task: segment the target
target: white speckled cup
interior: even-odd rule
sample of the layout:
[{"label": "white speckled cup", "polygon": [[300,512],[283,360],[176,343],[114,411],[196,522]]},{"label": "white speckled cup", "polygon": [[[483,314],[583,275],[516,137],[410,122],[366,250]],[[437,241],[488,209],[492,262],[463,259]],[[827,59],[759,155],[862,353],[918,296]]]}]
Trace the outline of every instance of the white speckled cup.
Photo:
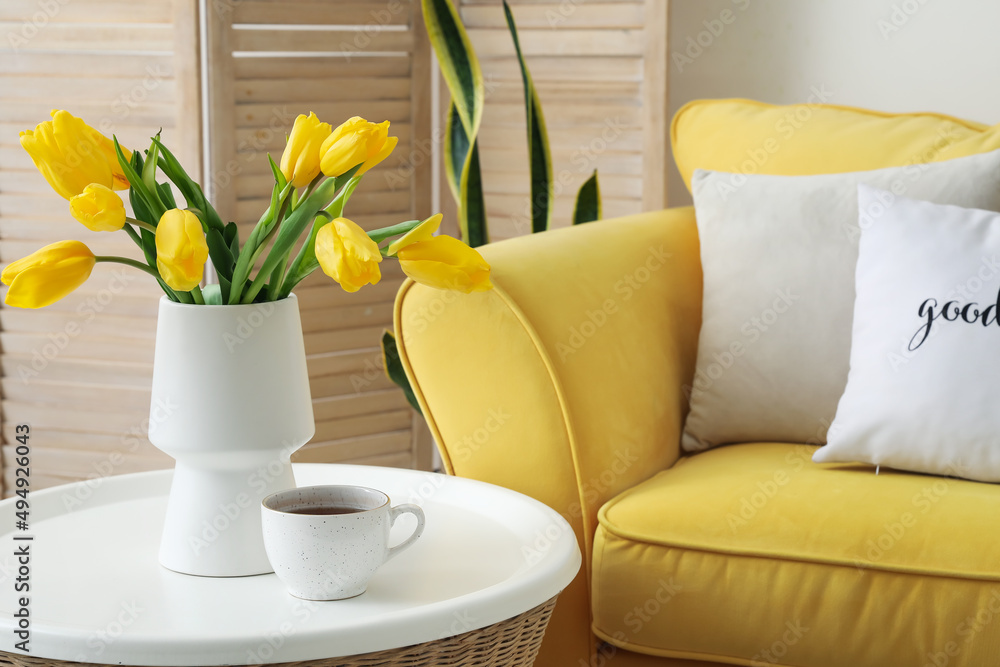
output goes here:
[{"label": "white speckled cup", "polygon": [[[425,517],[420,507],[409,504],[390,507],[390,499],[385,493],[365,487],[328,485],[291,489],[270,495],[262,501],[262,525],[265,550],[275,573],[293,596],[310,600],[335,600],[355,597],[365,592],[370,579],[379,567],[411,545],[419,538],[424,529]],[[390,530],[397,517],[405,513],[413,514],[417,520],[417,527],[411,536],[396,547],[388,547]],[[334,507],[350,511],[342,514],[308,514],[300,512],[320,507]]]}]

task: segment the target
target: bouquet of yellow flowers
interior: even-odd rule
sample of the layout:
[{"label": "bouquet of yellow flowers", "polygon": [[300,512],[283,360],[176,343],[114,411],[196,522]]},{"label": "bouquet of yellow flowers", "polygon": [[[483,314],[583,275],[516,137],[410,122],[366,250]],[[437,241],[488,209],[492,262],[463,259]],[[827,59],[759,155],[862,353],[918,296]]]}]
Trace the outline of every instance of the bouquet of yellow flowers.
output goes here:
[{"label": "bouquet of yellow flowers", "polygon": [[[5,302],[16,307],[41,308],[60,300],[84,283],[97,262],[114,262],[132,266],[154,276],[170,300],[187,304],[230,305],[275,301],[287,297],[298,284],[319,267],[349,293],[381,280],[379,264],[384,258],[396,259],[407,276],[432,287],[470,292],[492,289],[489,266],[478,252],[453,237],[435,234],[441,222],[441,214],[366,232],[343,214],[346,206],[365,174],[389,156],[399,140],[389,135],[389,121],[376,124],[355,116],[334,129],[313,114],[297,116],[278,165],[268,156],[274,180],[269,206],[242,245],[235,222],[224,223],[197,183],[192,180],[157,135],[143,156],[108,138],[65,110],[52,111],[52,119],[20,134],[21,145],[56,192],[68,200],[72,216],[95,232],[125,231],[141,249],[145,262],[125,257],[95,255],[85,243],[61,240],[6,266],[0,279],[9,288]],[[201,287],[206,261],[210,259],[220,282]],[[122,198],[115,191],[127,190],[134,218],[128,216]],[[186,200],[183,209],[177,205],[171,183]],[[292,253],[303,237],[305,241],[293,258]],[[158,182],[159,171],[170,182]]]}]

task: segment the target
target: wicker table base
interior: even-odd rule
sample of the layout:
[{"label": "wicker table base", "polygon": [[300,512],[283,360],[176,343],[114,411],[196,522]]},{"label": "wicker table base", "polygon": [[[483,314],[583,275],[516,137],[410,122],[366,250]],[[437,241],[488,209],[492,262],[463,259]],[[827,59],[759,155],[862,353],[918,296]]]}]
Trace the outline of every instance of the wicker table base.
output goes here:
[{"label": "wicker table base", "polygon": [[[347,657],[280,663],[254,667],[448,667],[532,667],[556,601],[556,597],[518,616],[487,627],[452,637],[412,646]],[[74,662],[40,658],[32,656],[0,652],[0,667],[123,667],[119,665]]]}]

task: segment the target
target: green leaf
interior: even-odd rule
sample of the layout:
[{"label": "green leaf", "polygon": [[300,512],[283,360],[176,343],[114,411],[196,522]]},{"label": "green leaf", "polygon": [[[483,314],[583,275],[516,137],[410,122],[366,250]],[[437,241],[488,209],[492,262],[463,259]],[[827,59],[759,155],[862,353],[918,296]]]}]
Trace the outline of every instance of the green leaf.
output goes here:
[{"label": "green leaf", "polygon": [[461,202],[459,210],[459,221],[464,240],[469,246],[474,248],[489,243],[485,202],[482,186],[482,182],[478,148],[478,142],[474,142],[469,157],[462,174],[461,187]]},{"label": "green leaf", "polygon": [[471,144],[454,106],[452,104],[446,124],[444,154],[445,177],[457,202],[460,232],[463,240],[473,248],[488,243],[488,231],[477,142]]},{"label": "green leaf", "polygon": [[206,239],[209,250],[209,255],[219,275],[232,279],[232,272],[235,265],[235,261],[223,236],[217,229],[209,229],[206,235]]},{"label": "green leaf", "polygon": [[532,231],[534,233],[547,230],[551,226],[553,193],[552,162],[549,141],[541,102],[523,55],[514,18],[508,3],[504,0],[503,4],[507,25],[512,37],[521,70],[524,90],[531,187]]},{"label": "green leaf", "polygon": [[143,182],[146,186],[148,190],[153,191],[157,189],[156,176],[156,169],[158,152],[156,143],[154,141],[150,147],[144,167],[140,173]]},{"label": "green leaf", "polygon": [[485,96],[485,86],[479,62],[467,33],[451,0],[422,0],[422,9],[429,40],[436,53],[441,71],[469,137],[477,136],[482,117]]},{"label": "green leaf", "polygon": [[224,239],[229,247],[234,258],[239,255],[239,233],[238,226],[233,222],[228,222],[224,231]]},{"label": "green leaf", "polygon": [[402,365],[395,337],[390,331],[385,330],[382,337],[382,354],[385,371],[388,378],[401,388],[408,402],[418,413],[422,412]]},{"label": "green leaf", "polygon": [[200,185],[195,182],[190,178],[174,155],[165,147],[158,137],[154,137],[153,140],[159,151],[159,165],[164,174],[178,187],[185,199],[188,207],[195,208],[202,212],[205,217],[203,221],[208,227],[218,229],[221,233],[224,229],[224,225],[217,212],[205,196]]},{"label": "green leaf", "polygon": [[170,209],[178,208],[171,189],[169,183],[159,183],[157,187],[160,195],[160,199],[163,204]]},{"label": "green leaf", "polygon": [[274,161],[269,152],[267,155],[272,174],[279,189],[283,189],[287,183],[287,181],[281,171],[279,166]]},{"label": "green leaf", "polygon": [[[146,221],[155,224],[165,211],[159,201],[154,199],[139,175],[143,169],[141,156],[137,158],[138,151],[133,151],[131,161],[126,159],[117,138],[113,136],[113,140],[119,163],[130,185],[130,201],[133,194],[143,202],[144,209],[149,217]],[[133,163],[137,164],[139,168],[133,167]]]},{"label": "green leaf", "polygon": [[[135,218],[139,220],[153,224],[157,223],[158,219],[153,217],[140,191],[131,187],[128,194]],[[143,169],[143,161],[138,151],[133,151],[132,158],[130,164],[131,168],[137,173],[141,173]]]},{"label": "green leaf", "polygon": [[454,103],[451,103],[446,121],[444,144],[444,158],[445,176],[456,203],[461,204],[461,194],[460,190],[461,176],[471,148],[469,140]]},{"label": "green leaf", "polygon": [[602,216],[602,205],[597,170],[595,169],[593,175],[583,184],[578,192],[574,209],[573,220],[574,225],[600,220]]}]

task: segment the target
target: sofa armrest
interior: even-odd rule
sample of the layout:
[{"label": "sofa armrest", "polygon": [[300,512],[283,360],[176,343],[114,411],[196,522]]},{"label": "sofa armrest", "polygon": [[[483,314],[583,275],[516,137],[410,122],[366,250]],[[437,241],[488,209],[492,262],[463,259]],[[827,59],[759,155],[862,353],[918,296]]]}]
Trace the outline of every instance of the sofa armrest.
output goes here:
[{"label": "sofa armrest", "polygon": [[491,265],[495,290],[467,295],[439,291],[406,281],[396,299],[395,326],[402,362],[450,473],[494,483],[533,496],[566,516],[576,533],[589,571],[597,511],[604,502],[675,462],[687,403],[682,388],[693,374],[701,307],[701,266],[693,208],[687,207],[592,223],[513,239],[480,248]]}]

